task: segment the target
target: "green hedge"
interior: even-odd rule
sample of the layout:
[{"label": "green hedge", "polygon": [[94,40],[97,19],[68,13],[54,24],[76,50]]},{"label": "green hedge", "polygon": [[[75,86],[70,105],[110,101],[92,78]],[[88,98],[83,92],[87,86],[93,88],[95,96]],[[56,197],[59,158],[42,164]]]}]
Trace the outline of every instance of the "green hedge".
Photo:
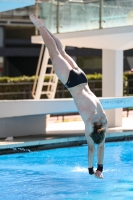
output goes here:
[{"label": "green hedge", "polygon": [[131,72],[127,73],[124,74],[125,78],[125,81],[127,81],[129,87],[133,87],[133,80],[132,82],[133,78],[133,73]]},{"label": "green hedge", "polygon": [[[31,92],[34,80],[35,80],[35,76],[28,77],[26,76],[22,76],[20,77],[0,77],[0,93],[20,92],[27,92],[28,94],[29,90]],[[95,94],[99,97],[101,96],[102,81],[102,74],[100,74],[94,73],[96,74],[91,74],[87,75],[89,86],[92,91],[96,88]],[[132,87],[133,85],[133,81],[127,82],[132,79],[133,79],[133,73],[124,73],[123,77],[124,79],[124,94],[126,94],[126,90],[128,83],[130,87]],[[58,83],[57,89],[59,92],[60,90],[62,94],[62,90],[64,90],[66,91],[66,89],[60,81]],[[3,97],[5,96],[0,95],[0,99],[18,99],[18,97],[17,96],[13,97],[7,98],[7,96]],[[66,92],[65,93],[65,97],[70,97],[70,96],[69,92]],[[62,96],[63,95],[58,93],[58,98],[61,98]],[[46,77],[45,81],[47,81],[49,78],[50,77]],[[26,83],[23,85],[21,85],[21,83]],[[93,81],[91,80],[95,80],[95,84]],[[7,83],[6,85],[3,83]],[[27,97],[25,98],[30,98],[28,97]]]},{"label": "green hedge", "polygon": [[33,82],[35,78],[35,76],[30,77],[24,76],[20,76],[22,77],[0,77],[0,83],[14,83],[27,82]]},{"label": "green hedge", "polygon": [[[33,82],[35,78],[35,76],[27,77],[29,76],[23,76],[19,77],[0,77],[0,83],[9,83],[24,82]],[[96,73],[95,74],[91,74],[87,75],[88,80],[102,80],[102,74]],[[131,72],[127,73],[124,73],[123,77],[125,81],[126,80],[133,79],[133,73],[129,73]],[[47,81],[49,77],[46,77],[46,79]]]},{"label": "green hedge", "polygon": [[[0,77],[0,83],[15,83],[20,82],[18,83],[23,82],[33,82],[35,78],[35,76],[27,77],[29,76],[22,76],[18,77]],[[102,78],[102,74],[100,74],[94,73],[96,74],[91,74],[87,75],[88,80],[101,80]],[[46,79],[47,81],[49,77],[46,77]]]}]

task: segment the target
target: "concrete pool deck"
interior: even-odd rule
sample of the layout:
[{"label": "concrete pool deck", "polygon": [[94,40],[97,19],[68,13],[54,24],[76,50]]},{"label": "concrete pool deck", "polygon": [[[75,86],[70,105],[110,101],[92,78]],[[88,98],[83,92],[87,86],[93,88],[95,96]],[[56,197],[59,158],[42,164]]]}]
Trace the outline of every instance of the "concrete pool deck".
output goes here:
[{"label": "concrete pool deck", "polygon": [[[7,141],[4,139],[0,139],[0,154],[29,151],[31,150],[48,149],[60,147],[63,147],[79,145],[86,144],[86,139],[84,133],[84,124],[79,117],[76,121],[71,121],[73,120],[66,122],[62,122],[54,120],[54,121],[50,120],[48,125],[47,128],[46,134],[42,135],[18,137],[12,139],[14,140]],[[132,112],[129,117],[123,117],[122,122],[122,127],[109,128],[107,133],[106,136],[106,141],[116,141],[121,140],[132,139],[133,137],[133,117]]]}]

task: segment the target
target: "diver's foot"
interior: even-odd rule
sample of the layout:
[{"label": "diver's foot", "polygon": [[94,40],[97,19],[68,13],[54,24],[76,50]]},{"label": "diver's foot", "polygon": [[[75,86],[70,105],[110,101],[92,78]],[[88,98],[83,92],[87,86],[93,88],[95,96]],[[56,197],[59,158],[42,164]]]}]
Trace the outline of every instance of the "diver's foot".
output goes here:
[{"label": "diver's foot", "polygon": [[32,14],[30,14],[29,17],[33,24],[39,29],[41,27],[45,26],[44,23],[45,25],[45,21],[42,19],[38,18]]}]

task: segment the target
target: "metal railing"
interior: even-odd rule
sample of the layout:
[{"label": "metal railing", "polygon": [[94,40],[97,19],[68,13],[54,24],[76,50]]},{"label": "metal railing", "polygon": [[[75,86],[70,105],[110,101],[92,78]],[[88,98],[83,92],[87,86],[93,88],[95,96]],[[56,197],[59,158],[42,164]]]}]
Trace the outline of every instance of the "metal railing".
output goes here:
[{"label": "metal railing", "polygon": [[[0,99],[8,99],[5,97],[10,97],[8,98],[12,99],[11,96],[15,96],[13,98],[14,100],[16,95],[16,99],[20,99],[19,95],[23,96],[22,97],[22,99],[32,99],[32,91],[33,83],[32,81],[30,82],[25,82],[7,83],[0,83]],[[89,80],[89,86],[91,90],[91,91],[95,93],[97,97],[101,97],[102,95],[102,80]],[[58,82],[58,84],[56,92],[56,97],[54,98],[70,98],[71,96],[69,92],[66,88],[62,83]],[[129,79],[126,84],[126,86],[124,89],[124,95],[127,96],[132,96],[133,94],[133,79]]]},{"label": "metal railing", "polygon": [[0,100],[10,100],[25,99],[32,99],[32,94],[31,94],[33,83],[34,82],[22,82],[18,83],[0,83]]},{"label": "metal railing", "polygon": [[[32,99],[32,92],[33,82],[19,82],[15,83],[0,83],[0,100],[9,99],[28,99]],[[71,96],[69,92],[62,83],[58,82],[58,84],[56,92],[56,97],[54,98],[71,98]],[[99,87],[98,89],[97,85],[98,83],[101,84],[101,80],[90,80],[89,83],[90,88],[95,94],[99,93],[100,94],[102,93],[102,87]],[[47,98],[46,96],[44,97],[43,95],[43,98]],[[100,97],[101,95],[96,95]]]}]

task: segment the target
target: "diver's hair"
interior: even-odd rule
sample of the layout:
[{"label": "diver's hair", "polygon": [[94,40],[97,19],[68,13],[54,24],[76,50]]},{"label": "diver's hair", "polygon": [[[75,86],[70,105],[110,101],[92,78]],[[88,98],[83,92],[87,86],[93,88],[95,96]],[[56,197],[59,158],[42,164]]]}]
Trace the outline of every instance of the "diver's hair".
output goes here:
[{"label": "diver's hair", "polygon": [[106,129],[104,128],[102,124],[98,124],[94,123],[93,126],[93,131],[90,135],[90,136],[93,140],[95,144],[99,144],[104,140],[105,136]]}]

